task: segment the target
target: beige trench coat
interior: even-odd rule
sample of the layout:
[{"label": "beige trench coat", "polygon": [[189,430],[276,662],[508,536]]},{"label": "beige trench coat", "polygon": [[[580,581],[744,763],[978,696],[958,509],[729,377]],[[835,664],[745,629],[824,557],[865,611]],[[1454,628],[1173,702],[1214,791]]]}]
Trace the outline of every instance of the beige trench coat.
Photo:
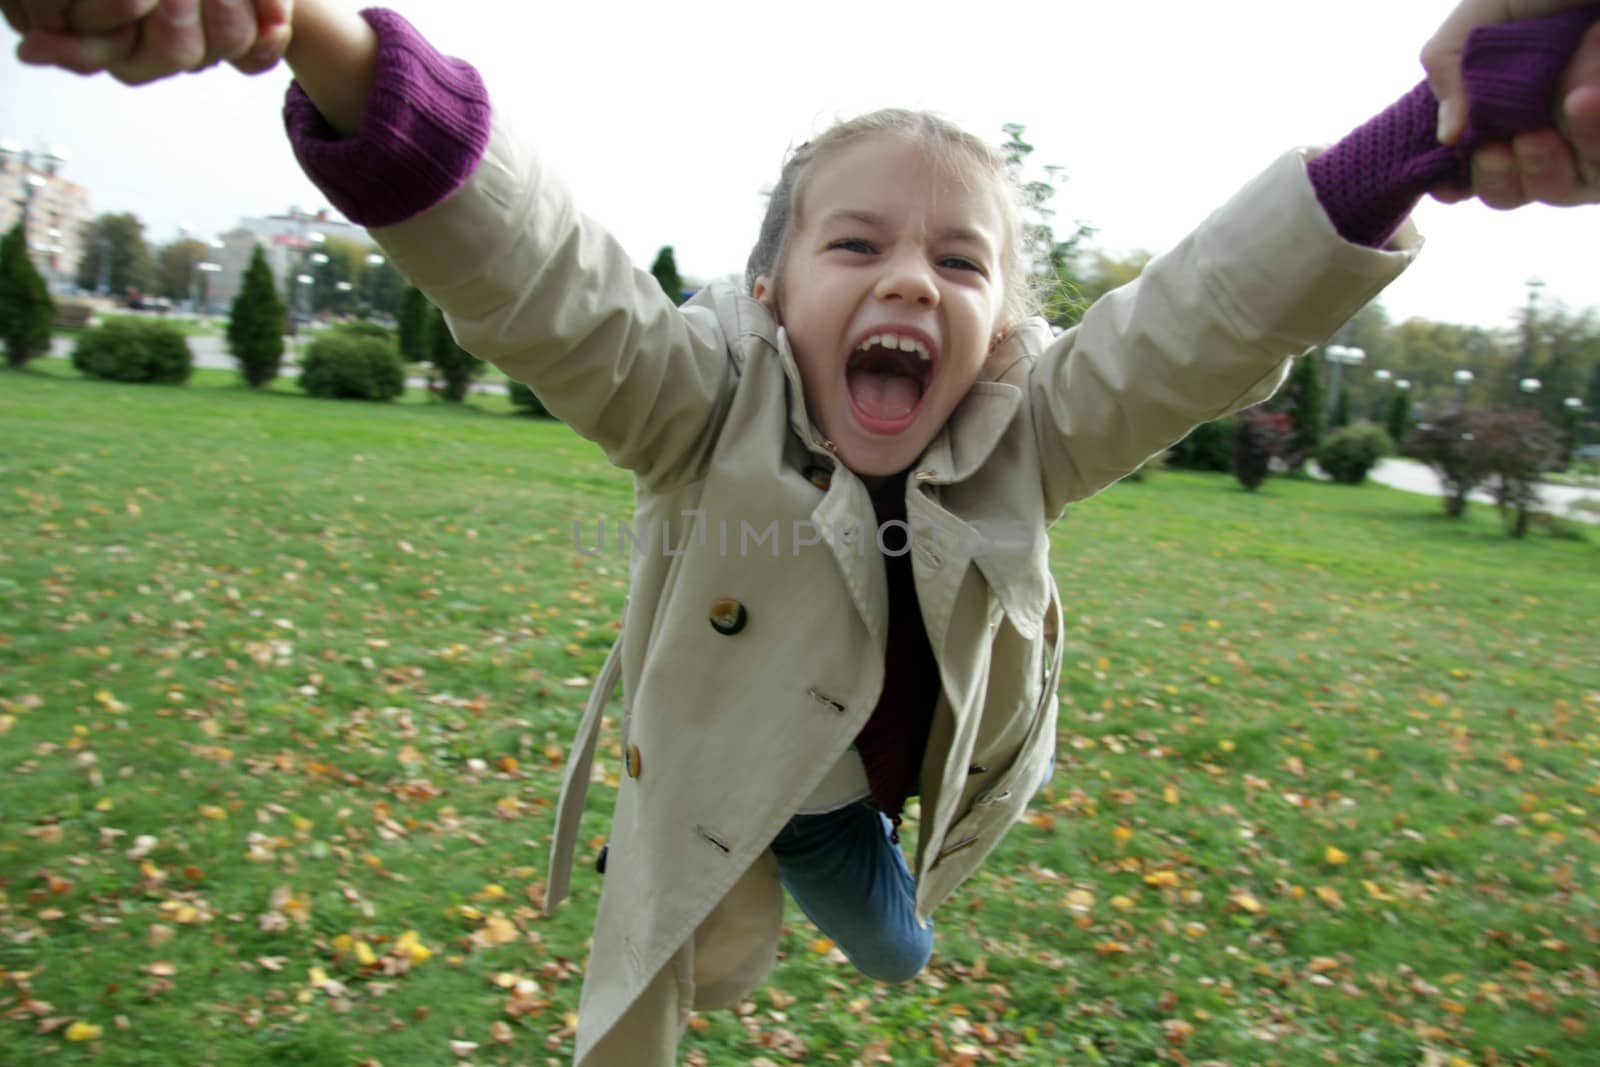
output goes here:
[{"label": "beige trench coat", "polygon": [[[412,221],[373,232],[399,268],[442,307],[463,346],[536,389],[549,408],[636,476],[635,554],[623,633],[579,730],[553,840],[548,906],[564,897],[603,699],[619,673],[624,691],[624,763],[576,1042],[579,1067],[642,1067],[671,1063],[688,1010],[734,1004],[770,970],[778,941],[783,899],[768,844],[854,740],[880,695],[887,616],[886,583],[868,494],[811,425],[783,329],[730,283],[716,283],[679,310],[600,227],[577,213],[564,187],[498,119],[483,161],[461,191]],[[1099,491],[1202,422],[1262,398],[1280,382],[1292,355],[1322,341],[1403,269],[1420,243],[1408,225],[1386,252],[1340,240],[1313,198],[1300,152],[1285,155],[1131,285],[1099,301],[1077,328],[1056,338],[1039,319],[1015,327],[907,482],[913,572],[943,688],[921,777],[921,818],[914,861],[918,915],[926,917],[972,873],[1022,812],[1053,757],[1062,611],[1048,565],[1046,528],[1068,503]],[[744,626],[730,635],[711,626],[711,605],[729,599],[744,607]]]}]

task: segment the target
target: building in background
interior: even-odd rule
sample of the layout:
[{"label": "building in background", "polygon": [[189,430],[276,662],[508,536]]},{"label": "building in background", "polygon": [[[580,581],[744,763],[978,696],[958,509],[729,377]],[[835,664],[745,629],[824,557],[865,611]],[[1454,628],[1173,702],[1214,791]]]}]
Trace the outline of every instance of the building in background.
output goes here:
[{"label": "building in background", "polygon": [[287,214],[253,218],[242,218],[235,228],[222,234],[213,243],[207,259],[221,268],[208,276],[206,303],[211,310],[225,312],[238,292],[255,244],[261,244],[281,294],[292,309],[301,308],[303,295],[293,279],[310,272],[319,247],[329,238],[336,238],[376,252],[376,246],[365,230],[333,215],[328,211],[306,212],[292,207]]},{"label": "building in background", "polygon": [[54,146],[45,150],[25,150],[17,141],[0,139],[0,233],[8,232],[26,211],[27,220],[26,238],[30,257],[53,293],[71,287],[82,252],[82,231],[91,218],[88,192],[82,187],[65,179],[60,172],[69,158],[65,150]]}]

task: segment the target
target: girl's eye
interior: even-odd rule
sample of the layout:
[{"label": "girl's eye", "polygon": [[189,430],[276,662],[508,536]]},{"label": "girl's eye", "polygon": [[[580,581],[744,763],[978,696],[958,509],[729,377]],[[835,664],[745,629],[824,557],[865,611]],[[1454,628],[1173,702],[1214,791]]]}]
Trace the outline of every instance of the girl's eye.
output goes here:
[{"label": "girl's eye", "polygon": [[963,257],[955,256],[950,257],[946,257],[940,262],[944,265],[957,269],[982,273],[982,269],[979,265],[972,261]]},{"label": "girl's eye", "polygon": [[848,238],[833,242],[829,245],[829,249],[839,249],[866,254],[870,254],[875,250],[869,241],[857,238]]}]

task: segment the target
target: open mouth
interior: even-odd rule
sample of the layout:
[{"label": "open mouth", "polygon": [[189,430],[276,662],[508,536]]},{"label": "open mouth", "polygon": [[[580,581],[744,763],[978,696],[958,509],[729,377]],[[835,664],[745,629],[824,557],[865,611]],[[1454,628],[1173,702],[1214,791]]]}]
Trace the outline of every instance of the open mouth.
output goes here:
[{"label": "open mouth", "polygon": [[849,355],[846,365],[846,383],[852,406],[859,421],[871,432],[896,433],[914,420],[932,375],[933,360],[927,344],[922,339],[909,335],[886,331],[866,337]]}]

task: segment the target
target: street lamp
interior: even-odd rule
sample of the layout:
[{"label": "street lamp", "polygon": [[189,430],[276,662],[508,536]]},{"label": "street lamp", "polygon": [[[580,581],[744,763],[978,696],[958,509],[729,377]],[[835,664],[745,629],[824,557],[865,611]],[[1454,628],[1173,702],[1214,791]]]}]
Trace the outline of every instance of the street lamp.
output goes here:
[{"label": "street lamp", "polygon": [[1473,382],[1475,377],[1472,371],[1462,368],[1454,371],[1452,376],[1455,386],[1455,399],[1457,407],[1463,407],[1466,388]]},{"label": "street lamp", "polygon": [[1538,379],[1530,377],[1521,379],[1518,384],[1519,391],[1531,400],[1532,396],[1540,391],[1542,387],[1542,382]]},{"label": "street lamp", "polygon": [[1337,405],[1342,383],[1342,374],[1344,366],[1358,366],[1366,359],[1366,352],[1362,348],[1340,345],[1327,345],[1324,351],[1326,359],[1332,364],[1332,372],[1328,394],[1325,404],[1324,418],[1330,417]]},{"label": "street lamp", "polygon": [[[192,305],[197,317],[204,315],[210,302],[209,283],[205,281],[205,275],[218,272],[223,269],[221,265],[213,262],[203,261],[196,264],[196,274],[192,299]],[[205,294],[204,299],[205,306],[202,306],[202,290]]]}]

